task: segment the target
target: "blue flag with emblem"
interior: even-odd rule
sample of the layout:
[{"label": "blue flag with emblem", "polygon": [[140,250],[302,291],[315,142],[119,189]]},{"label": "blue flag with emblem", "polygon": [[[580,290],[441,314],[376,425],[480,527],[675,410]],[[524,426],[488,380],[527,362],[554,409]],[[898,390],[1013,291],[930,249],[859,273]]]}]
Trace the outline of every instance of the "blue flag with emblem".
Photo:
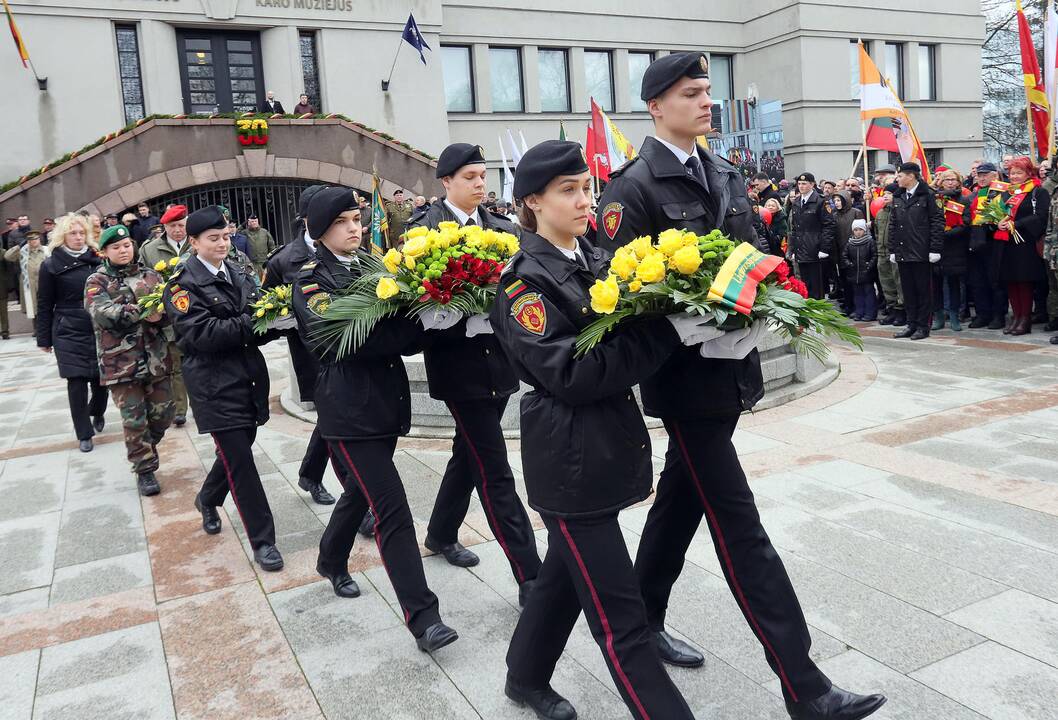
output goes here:
[{"label": "blue flag with emblem", "polygon": [[385,253],[386,237],[388,229],[388,222],[381,192],[380,181],[377,175],[372,175],[371,229],[371,251],[373,255],[380,256]]},{"label": "blue flag with emblem", "polygon": [[402,34],[402,39],[414,47],[419,53],[422,62],[425,66],[427,63],[423,50],[432,50],[423,37],[412,14],[410,14]]}]

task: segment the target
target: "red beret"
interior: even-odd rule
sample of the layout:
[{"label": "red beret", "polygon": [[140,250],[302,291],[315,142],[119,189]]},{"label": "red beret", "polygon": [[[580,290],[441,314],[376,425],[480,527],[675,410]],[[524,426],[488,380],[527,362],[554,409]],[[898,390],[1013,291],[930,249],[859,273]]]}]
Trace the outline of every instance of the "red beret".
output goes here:
[{"label": "red beret", "polygon": [[170,205],[160,219],[160,223],[164,225],[165,224],[181,220],[186,218],[188,214],[188,210],[186,206],[182,205]]}]

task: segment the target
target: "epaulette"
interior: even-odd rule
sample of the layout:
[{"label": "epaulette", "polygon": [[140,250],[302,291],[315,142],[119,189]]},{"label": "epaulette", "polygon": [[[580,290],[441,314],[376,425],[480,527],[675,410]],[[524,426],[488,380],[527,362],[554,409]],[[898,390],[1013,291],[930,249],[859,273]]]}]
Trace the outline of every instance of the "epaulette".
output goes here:
[{"label": "epaulette", "polygon": [[183,262],[180,262],[173,271],[170,276],[170,281],[174,281],[180,277],[184,270],[185,266]]},{"label": "epaulette", "polygon": [[304,271],[312,270],[319,263],[315,259],[307,263],[301,267],[301,270]]},{"label": "epaulette", "polygon": [[515,267],[520,261],[522,256],[522,252],[518,251],[506,262],[502,271],[501,272],[501,278],[506,276],[514,272]]},{"label": "epaulette", "polygon": [[288,246],[287,244],[279,245],[267,254],[266,259],[271,259],[275,255]]},{"label": "epaulette", "polygon": [[617,168],[610,171],[610,178],[615,177],[623,174],[626,170],[632,166],[640,159],[638,155],[627,161]]}]

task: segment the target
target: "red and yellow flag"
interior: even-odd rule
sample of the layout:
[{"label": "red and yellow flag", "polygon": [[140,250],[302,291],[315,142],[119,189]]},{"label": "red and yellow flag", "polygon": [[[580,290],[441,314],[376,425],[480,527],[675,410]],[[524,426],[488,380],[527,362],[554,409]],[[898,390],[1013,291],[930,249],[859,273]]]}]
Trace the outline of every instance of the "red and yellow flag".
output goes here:
[{"label": "red and yellow flag", "polygon": [[762,253],[745,241],[735,249],[721,267],[708,292],[708,299],[744,315],[750,315],[759,283],[782,263],[782,257]]},{"label": "red and yellow flag", "polygon": [[10,8],[6,0],[0,0],[4,7],[12,37],[16,47],[16,51],[20,58],[24,67],[28,67],[27,62],[29,59],[29,55],[16,24]]},{"label": "red and yellow flag", "polygon": [[1028,22],[1022,8],[1021,0],[1016,0],[1022,68],[1029,118],[1030,140],[1036,160],[1045,157],[1050,145],[1050,108]]}]

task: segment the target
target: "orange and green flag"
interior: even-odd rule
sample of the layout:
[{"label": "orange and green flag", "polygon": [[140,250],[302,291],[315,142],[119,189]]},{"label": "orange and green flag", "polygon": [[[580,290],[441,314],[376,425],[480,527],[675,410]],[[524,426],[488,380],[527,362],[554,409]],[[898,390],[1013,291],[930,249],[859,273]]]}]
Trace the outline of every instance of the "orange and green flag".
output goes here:
[{"label": "orange and green flag", "polygon": [[4,9],[8,22],[10,31],[18,54],[24,67],[28,67],[27,63],[29,59],[29,55],[16,24],[14,18],[7,0],[0,0],[3,4]]},{"label": "orange and green flag", "polygon": [[749,316],[756,297],[758,284],[779,266],[782,261],[781,257],[760,252],[750,244],[744,242],[737,247],[720,268],[708,292],[708,300],[745,315]]}]

